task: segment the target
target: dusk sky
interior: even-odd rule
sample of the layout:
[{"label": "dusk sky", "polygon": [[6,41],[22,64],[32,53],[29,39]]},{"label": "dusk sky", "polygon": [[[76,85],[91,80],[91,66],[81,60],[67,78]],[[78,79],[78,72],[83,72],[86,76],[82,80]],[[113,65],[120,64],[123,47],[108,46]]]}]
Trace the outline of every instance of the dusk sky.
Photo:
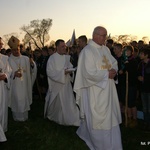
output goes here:
[{"label": "dusk sky", "polygon": [[50,40],[56,40],[60,38],[67,41],[71,38],[73,30],[75,29],[76,37],[78,37],[81,35],[85,35],[89,38],[91,38],[93,30],[96,26],[100,25],[104,26],[111,35],[111,36],[128,34],[126,35],[138,36],[138,40],[145,36],[150,37],[150,21],[149,17],[150,13],[150,0],[89,0],[0,0],[1,12],[0,35],[1,36],[15,32],[19,33],[20,41],[25,34],[20,29],[21,26],[30,24],[30,21],[38,19],[40,20],[49,18],[53,20],[52,22],[52,26],[49,33],[50,35]]}]

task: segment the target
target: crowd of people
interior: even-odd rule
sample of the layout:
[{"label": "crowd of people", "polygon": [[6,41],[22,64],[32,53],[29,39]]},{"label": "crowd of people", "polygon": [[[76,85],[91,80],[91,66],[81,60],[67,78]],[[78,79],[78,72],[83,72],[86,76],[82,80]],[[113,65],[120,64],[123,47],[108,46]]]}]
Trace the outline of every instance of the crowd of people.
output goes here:
[{"label": "crowd of people", "polygon": [[101,26],[98,26],[93,29],[92,37],[88,42],[86,35],[81,35],[77,40],[77,44],[67,47],[63,39],[59,39],[55,42],[55,46],[46,46],[41,49],[36,49],[32,51],[30,47],[24,49],[24,47],[17,38],[13,36],[9,39],[8,44],[10,48],[6,50],[3,47],[3,42],[1,37],[0,40],[0,88],[1,92],[0,99],[0,142],[6,141],[5,132],[7,131],[8,113],[8,107],[10,107],[14,121],[26,121],[28,118],[28,114],[32,100],[36,95],[40,96],[40,99],[45,101],[44,113],[44,117],[61,125],[74,126],[78,126],[77,135],[86,142],[87,146],[92,150],[107,150],[113,149],[122,150],[122,145],[120,127],[119,125],[123,122],[128,127],[133,128],[138,126],[137,111],[138,106],[137,105],[139,100],[142,105],[142,109],[144,116],[144,123],[142,126],[144,130],[150,131],[150,55],[150,45],[146,44],[141,40],[125,44],[114,42],[113,39],[107,39],[107,29]]},{"label": "crowd of people", "polygon": [[[146,45],[142,40],[138,41],[139,42],[133,41],[127,45],[123,45],[119,43],[114,43],[113,50],[114,54],[113,54],[116,59],[118,63],[118,67],[117,82],[116,86],[120,104],[121,111],[124,119],[126,118],[129,122],[125,125],[132,128],[138,126],[137,113],[137,109],[140,109],[140,111],[143,111],[144,116],[143,114],[144,123],[141,127],[145,130],[150,131],[150,120],[149,118],[145,116],[150,116],[150,113],[149,100],[148,96],[150,92],[150,89],[148,85],[150,84],[149,60],[150,58],[150,45]],[[143,95],[148,95],[144,97],[143,96]]]}]

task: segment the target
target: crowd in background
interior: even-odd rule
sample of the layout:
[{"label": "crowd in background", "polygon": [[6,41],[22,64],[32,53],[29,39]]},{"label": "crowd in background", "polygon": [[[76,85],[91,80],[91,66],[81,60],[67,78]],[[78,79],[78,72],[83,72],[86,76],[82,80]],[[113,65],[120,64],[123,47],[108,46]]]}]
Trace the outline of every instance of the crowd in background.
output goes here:
[{"label": "crowd in background", "polygon": [[[115,76],[116,86],[123,119],[126,112],[128,119],[128,127],[135,127],[138,125],[137,116],[137,110],[139,109],[143,111],[144,115],[144,119],[143,130],[150,130],[150,87],[149,89],[150,81],[150,45],[145,43],[141,40],[137,41],[133,41],[129,44],[123,44],[114,42],[112,39],[107,39],[106,45],[110,50],[111,53],[118,62],[118,72],[116,78]],[[48,82],[46,68],[48,60],[56,51],[55,45],[50,47],[46,46],[40,49],[31,50],[29,47],[25,49],[21,44],[20,49],[21,54],[33,59],[37,67],[37,74],[35,82],[33,86],[33,92],[32,90],[33,97],[40,96],[40,100],[44,100],[48,89]],[[71,56],[70,61],[75,69],[78,65],[78,58],[82,49],[86,46],[88,42],[87,37],[84,35],[79,37],[76,44],[66,48],[66,54]],[[2,54],[10,56],[11,52],[10,48],[8,49],[2,48],[0,52]],[[73,85],[75,83],[72,83],[72,87]],[[125,108],[127,104],[127,109]],[[127,94],[128,91],[128,96]]]},{"label": "crowd in background", "polygon": [[[144,121],[145,121],[142,127],[145,130],[150,130],[150,118],[149,120],[150,114],[150,109],[149,104],[150,100],[149,98],[150,90],[149,86],[150,82],[150,74],[149,70],[150,64],[149,58],[150,60],[150,45],[148,44],[143,44],[145,43],[141,40],[137,41],[132,41],[129,45],[125,44],[123,45],[119,43],[113,43],[113,40],[109,39],[107,45],[109,48],[113,56],[117,59],[118,63],[118,74],[117,76],[118,82],[116,85],[117,90],[121,109],[123,116],[124,120],[125,115],[127,115],[128,119],[128,126],[130,127],[134,127],[138,125],[137,116],[137,110],[142,111],[143,111],[144,115],[143,116]],[[125,109],[125,106],[127,106],[127,109]]]}]

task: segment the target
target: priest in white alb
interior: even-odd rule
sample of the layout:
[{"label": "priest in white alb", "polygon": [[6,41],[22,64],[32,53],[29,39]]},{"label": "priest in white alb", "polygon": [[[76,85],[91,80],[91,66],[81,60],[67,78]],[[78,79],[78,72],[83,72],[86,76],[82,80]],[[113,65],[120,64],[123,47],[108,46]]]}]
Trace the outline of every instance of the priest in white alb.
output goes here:
[{"label": "priest in white alb", "polygon": [[122,146],[120,130],[119,124],[121,123],[121,116],[119,103],[115,85],[114,77],[116,76],[117,68],[117,62],[111,54],[109,49],[104,45],[107,35],[107,30],[103,27],[99,26],[94,29],[92,38],[89,42],[87,46],[82,50],[79,56],[77,72],[74,86],[74,90],[76,93],[76,101],[79,106],[80,110],[81,124],[77,131],[78,136],[85,141],[88,146],[91,150],[122,150]]},{"label": "priest in white alb", "polygon": [[72,87],[71,84],[71,78],[70,74],[72,73],[72,70],[69,71],[68,69],[72,69],[73,65],[70,62],[70,56],[66,54],[66,46],[64,40],[58,39],[55,44],[56,46],[56,53],[50,56],[50,57],[47,63],[47,72],[49,89],[48,90],[45,101],[45,117],[46,117],[50,120],[54,121],[59,124],[64,125],[68,125],[79,126],[79,111],[77,105],[76,105]]},{"label": "priest in white alb", "polygon": [[[12,71],[8,62],[8,56],[6,56],[0,53],[0,141],[5,141],[6,139],[5,135],[3,135],[5,134],[3,133],[7,131],[8,117],[8,92],[10,85],[10,76]],[[0,36],[0,52],[3,44],[2,39]]]},{"label": "priest in white alb", "polygon": [[[32,86],[33,82],[35,79],[35,73],[33,72],[35,69],[35,63],[30,61],[30,60],[27,56],[21,55],[20,50],[20,41],[15,37],[13,36],[9,39],[8,44],[12,51],[12,53],[9,58],[9,63],[12,69],[11,83],[10,92],[9,97],[10,95],[9,103],[9,107],[10,107],[12,111],[13,119],[16,121],[26,121],[28,118],[28,111],[30,110],[30,106],[32,103]],[[31,76],[34,75],[33,77]]]},{"label": "priest in white alb", "polygon": [[1,125],[0,123],[0,142],[3,142],[7,141],[5,134]]}]

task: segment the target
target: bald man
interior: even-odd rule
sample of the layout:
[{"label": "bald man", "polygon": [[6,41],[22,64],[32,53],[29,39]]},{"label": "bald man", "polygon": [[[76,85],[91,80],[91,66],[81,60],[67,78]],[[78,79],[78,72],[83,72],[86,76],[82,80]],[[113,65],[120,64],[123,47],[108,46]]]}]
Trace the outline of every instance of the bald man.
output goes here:
[{"label": "bald man", "polygon": [[116,89],[115,84],[114,78],[117,72],[117,62],[115,58],[111,54],[109,49],[104,45],[107,35],[107,31],[103,26],[99,26],[94,29],[92,37],[88,44],[81,52],[79,57],[78,66],[74,87],[74,91],[76,92],[76,101],[80,108],[80,112],[81,122],[80,126],[77,131],[78,136],[85,141],[88,146],[91,150],[122,150],[122,146],[120,130],[119,124],[121,123],[121,116],[119,103]]}]

